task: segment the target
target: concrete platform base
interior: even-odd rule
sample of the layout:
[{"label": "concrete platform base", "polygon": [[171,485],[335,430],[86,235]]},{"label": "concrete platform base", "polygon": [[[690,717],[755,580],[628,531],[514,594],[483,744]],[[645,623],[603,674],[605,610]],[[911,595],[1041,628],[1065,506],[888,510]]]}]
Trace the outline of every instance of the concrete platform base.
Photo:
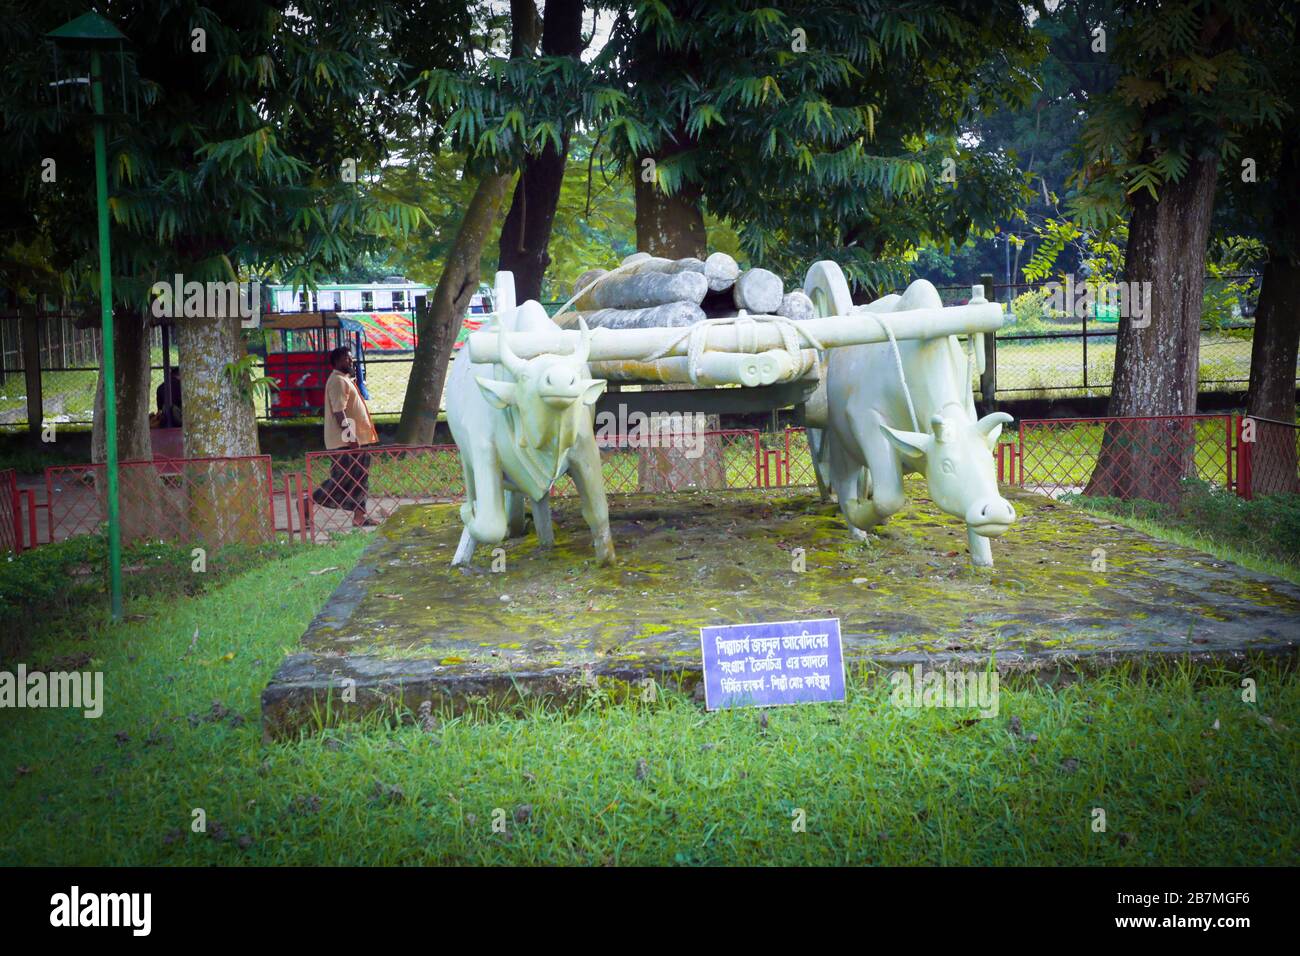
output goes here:
[{"label": "concrete platform base", "polygon": [[810,494],[790,497],[758,493],[641,497],[611,502],[611,523],[619,560],[615,567],[598,568],[576,501],[562,499],[555,509],[556,548],[543,551],[531,531],[493,554],[481,547],[472,570],[448,566],[461,532],[456,505],[404,506],[389,518],[262,694],[264,726],[268,738],[353,719],[380,709],[417,711],[422,702],[511,706],[532,697],[573,698],[598,687],[616,695],[632,692],[648,678],[690,690],[700,679],[699,629],[702,625],[839,616],[848,666],[983,666],[992,657],[999,670],[1088,670],[1142,657],[1241,658],[1252,654],[1293,655],[1300,644],[1300,587],[1095,518],[1042,496],[1012,496],[1021,520],[994,545],[995,569],[970,567],[963,527],[923,498],[924,486],[912,485],[912,503],[878,534],[856,541],[833,508]]}]

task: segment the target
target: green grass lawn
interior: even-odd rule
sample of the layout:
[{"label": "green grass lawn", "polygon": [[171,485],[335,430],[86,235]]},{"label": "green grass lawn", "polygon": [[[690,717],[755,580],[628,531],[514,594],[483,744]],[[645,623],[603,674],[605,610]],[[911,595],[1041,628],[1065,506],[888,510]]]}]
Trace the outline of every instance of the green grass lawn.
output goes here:
[{"label": "green grass lawn", "polygon": [[[895,708],[887,682],[853,674],[845,704],[713,714],[676,692],[617,706],[597,697],[573,712],[537,708],[525,716],[442,715],[431,728],[353,727],[272,745],[262,743],[258,713],[261,688],[359,554],[366,539],[353,535],[328,546],[274,546],[224,563],[214,555],[202,580],[189,573],[188,554],[140,551],[128,564],[157,563],[149,574],[132,573],[128,621],[117,628],[97,623],[102,595],[91,575],[76,593],[48,590],[46,606],[19,610],[24,648],[4,661],[104,672],[105,714],[93,720],[68,711],[7,710],[0,730],[0,864],[439,864],[723,864],[728,863],[1295,864],[1300,837],[1299,676],[1272,666],[1251,669],[1259,702],[1243,703],[1238,671],[1206,666],[1111,673],[1056,689],[1036,684],[1002,688],[999,716],[980,721],[969,711]],[[1106,832],[1092,830],[1095,807],[1106,811]],[[206,833],[190,829],[196,808],[206,814]]]}]

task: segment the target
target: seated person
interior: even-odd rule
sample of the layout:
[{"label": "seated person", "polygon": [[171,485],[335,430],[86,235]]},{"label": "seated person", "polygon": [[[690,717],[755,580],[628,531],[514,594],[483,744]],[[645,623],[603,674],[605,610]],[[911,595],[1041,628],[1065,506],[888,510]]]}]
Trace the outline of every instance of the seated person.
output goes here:
[{"label": "seated person", "polygon": [[166,405],[166,382],[160,384],[156,390],[157,420],[156,426],[151,420],[151,427],[167,428],[174,427],[181,427],[182,423],[181,414],[181,386],[179,369],[174,366],[171,370],[171,405]]}]

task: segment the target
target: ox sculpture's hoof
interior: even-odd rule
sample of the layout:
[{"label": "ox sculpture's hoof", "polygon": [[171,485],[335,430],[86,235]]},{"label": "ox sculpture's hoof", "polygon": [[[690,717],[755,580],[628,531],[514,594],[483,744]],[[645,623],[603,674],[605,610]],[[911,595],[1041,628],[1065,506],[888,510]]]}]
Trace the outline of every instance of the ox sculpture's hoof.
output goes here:
[{"label": "ox sculpture's hoof", "polygon": [[465,566],[469,565],[477,544],[468,529],[464,527],[458,546],[451,562],[451,567]]},{"label": "ox sculpture's hoof", "polygon": [[990,540],[986,537],[968,531],[968,539],[970,551],[971,562],[973,566],[990,568],[994,565]]}]

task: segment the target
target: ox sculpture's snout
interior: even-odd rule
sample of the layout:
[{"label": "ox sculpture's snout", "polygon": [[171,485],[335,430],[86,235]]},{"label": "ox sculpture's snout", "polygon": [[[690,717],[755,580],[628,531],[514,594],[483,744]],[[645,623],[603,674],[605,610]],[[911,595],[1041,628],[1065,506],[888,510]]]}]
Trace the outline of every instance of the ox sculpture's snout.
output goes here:
[{"label": "ox sculpture's snout", "polygon": [[581,377],[576,369],[569,365],[557,363],[546,370],[541,377],[538,384],[538,395],[549,406],[561,409],[568,407],[581,398],[590,387],[596,384],[595,380]]},{"label": "ox sculpture's snout", "polygon": [[978,499],[967,510],[965,520],[970,530],[983,537],[997,537],[1005,533],[1016,518],[1014,507],[1006,500],[1000,497]]}]

